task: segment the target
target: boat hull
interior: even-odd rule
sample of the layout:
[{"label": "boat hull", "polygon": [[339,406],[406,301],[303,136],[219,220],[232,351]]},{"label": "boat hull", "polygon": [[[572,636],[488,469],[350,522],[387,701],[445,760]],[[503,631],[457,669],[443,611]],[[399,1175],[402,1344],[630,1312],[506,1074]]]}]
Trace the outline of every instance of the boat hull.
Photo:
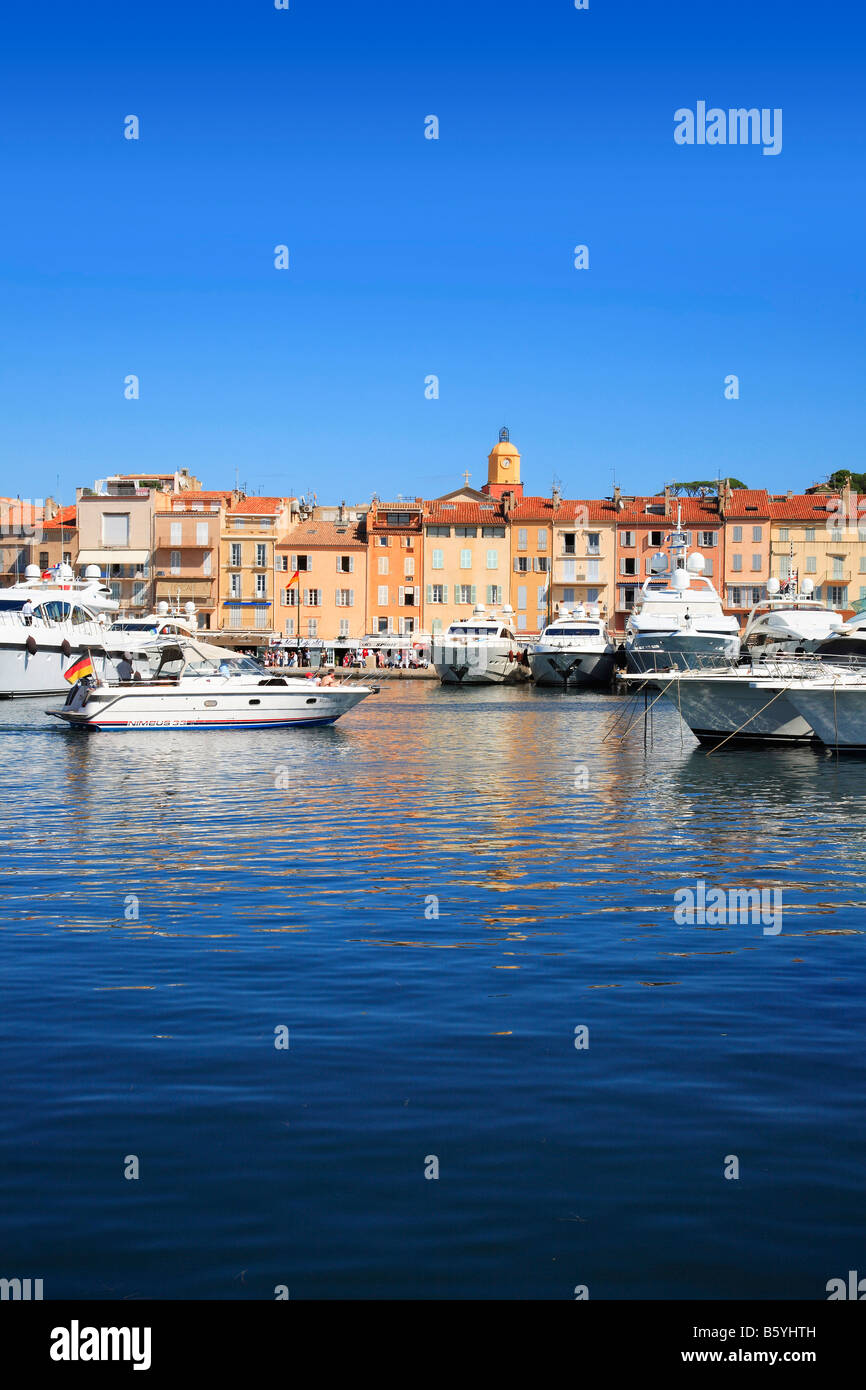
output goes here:
[{"label": "boat hull", "polygon": [[661,673],[666,671],[699,669],[710,661],[736,659],[739,653],[739,638],[734,636],[687,633],[652,634],[631,634],[627,639],[624,648],[628,672],[644,674]]},{"label": "boat hull", "polygon": [[814,736],[812,728],[784,693],[774,699],[772,690],[754,688],[748,676],[697,677],[690,675],[680,679],[673,679],[663,693],[668,701],[674,705],[694,735],[704,744],[716,744],[729,739],[733,743],[765,743],[790,744],[811,742]]},{"label": "boat hull", "polygon": [[595,686],[605,686],[611,682],[614,659],[614,651],[594,652],[568,651],[564,650],[547,652],[537,649],[530,657],[533,680],[539,685],[560,687]]},{"label": "boat hull", "polygon": [[500,684],[517,684],[530,680],[532,675],[531,664],[512,652],[489,651],[483,646],[476,648],[461,648],[445,647],[434,653],[433,665],[442,684],[469,685]]},{"label": "boat hull", "polygon": [[84,705],[71,704],[62,710],[51,712],[73,727],[106,732],[121,730],[145,731],[283,728],[331,724],[371,693],[370,687],[312,689],[306,685],[300,692],[262,686],[218,694],[212,690],[199,693],[171,692],[142,694],[137,691],[110,690],[92,694]]},{"label": "boat hull", "polygon": [[866,752],[866,687],[859,685],[847,688],[838,684],[835,688],[809,689],[792,688],[786,696],[801,716],[809,723],[818,739],[829,748],[855,752]]},{"label": "boat hull", "polygon": [[[97,672],[101,672],[102,653],[96,650],[96,638],[89,642],[85,640],[73,629],[68,633],[56,631],[45,633],[35,628],[31,629],[24,628],[20,641],[3,641],[0,645],[0,700],[54,695],[69,692],[69,685],[62,674],[78,657],[92,652]],[[38,648],[35,653],[28,652],[25,642],[31,634]],[[127,644],[118,645],[113,655],[120,657]],[[65,654],[60,647],[65,638],[70,652]],[[98,640],[101,645],[107,640],[102,629]]]}]

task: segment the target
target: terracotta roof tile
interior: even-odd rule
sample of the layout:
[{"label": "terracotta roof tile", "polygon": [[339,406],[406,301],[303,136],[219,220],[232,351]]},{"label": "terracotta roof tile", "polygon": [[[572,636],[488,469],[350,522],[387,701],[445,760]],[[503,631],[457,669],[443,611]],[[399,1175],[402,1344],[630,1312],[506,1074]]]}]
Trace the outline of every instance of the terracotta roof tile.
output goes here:
[{"label": "terracotta roof tile", "polygon": [[[794,520],[811,521],[824,521],[830,516],[836,516],[840,514],[842,504],[840,494],[804,494],[796,495],[790,499],[774,499],[770,504],[770,517],[775,521]],[[852,493],[850,507],[851,515],[858,515],[858,495]]]},{"label": "terracotta roof tile", "polygon": [[363,524],[356,521],[343,523],[328,521],[312,521],[299,523],[277,544],[277,549],[283,551],[295,551],[306,546],[313,548],[330,548],[337,549],[366,548],[366,542],[363,530]]}]

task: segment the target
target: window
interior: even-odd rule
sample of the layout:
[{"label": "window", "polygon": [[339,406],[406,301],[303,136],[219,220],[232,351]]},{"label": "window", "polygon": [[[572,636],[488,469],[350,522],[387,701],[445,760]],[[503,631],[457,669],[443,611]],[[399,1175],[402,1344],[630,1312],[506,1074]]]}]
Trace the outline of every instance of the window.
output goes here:
[{"label": "window", "polygon": [[535,572],[542,573],[547,573],[549,570],[549,558],[546,556],[536,556],[534,560],[533,568]]},{"label": "window", "polygon": [[817,571],[817,558],[814,556],[807,556],[805,560],[805,572],[808,574],[815,574]]},{"label": "window", "polygon": [[525,610],[527,606],[527,585],[519,585],[517,592],[517,605],[519,610]]},{"label": "window", "polygon": [[541,609],[546,605],[547,599],[547,590],[546,586],[537,586],[537,608]]},{"label": "window", "polygon": [[866,556],[859,556],[859,573],[866,573]]},{"label": "window", "polygon": [[47,570],[49,563],[49,551],[41,551],[39,554],[39,565],[41,570],[43,571]]},{"label": "window", "polygon": [[789,528],[783,527],[778,530],[778,541],[787,543],[789,540]]},{"label": "window", "polygon": [[442,549],[434,549],[432,553],[431,567],[435,569],[444,569],[444,553]]},{"label": "window", "polygon": [[574,581],[576,574],[576,561],[573,559],[563,559],[561,567],[562,569],[562,579],[566,581]]},{"label": "window", "polygon": [[502,602],[502,587],[498,585],[486,585],[486,604],[497,605]]},{"label": "window", "polygon": [[475,586],[462,584],[456,586],[455,601],[460,604],[475,604]]},{"label": "window", "polygon": [[753,526],[752,531],[752,535],[753,543],[762,542],[762,526]]},{"label": "window", "polygon": [[636,542],[635,537],[635,532],[631,531],[624,531],[620,533],[621,545],[626,548],[633,548]]},{"label": "window", "polygon": [[284,605],[292,607],[297,606],[298,602],[298,591],[296,587],[292,586],[284,589],[282,592],[282,601]]},{"label": "window", "polygon": [[478,529],[474,526],[462,525],[457,525],[454,529],[455,537],[468,538],[476,538]]},{"label": "window", "polygon": [[229,610],[229,626],[237,630],[243,626],[243,608],[236,607]]},{"label": "window", "polygon": [[341,618],[339,621],[339,632],[338,634],[340,638],[345,638],[349,636],[350,624],[349,620]]},{"label": "window", "polygon": [[285,553],[276,555],[276,569],[279,571],[286,572],[288,568],[288,557]]},{"label": "window", "polygon": [[390,630],[390,619],[386,617],[378,617],[374,619],[375,625],[375,632],[379,634],[387,634]]},{"label": "window", "polygon": [[620,562],[620,573],[624,575],[635,575],[638,573],[637,566],[637,559],[634,557],[621,557]]},{"label": "window", "polygon": [[437,584],[428,585],[428,596],[427,600],[429,603],[440,604],[447,602],[447,585]]},{"label": "window", "polygon": [[732,568],[734,572],[741,572],[743,567],[742,562],[743,558],[741,554],[735,553],[732,557]]},{"label": "window", "polygon": [[663,531],[654,530],[649,533],[649,540],[650,546],[656,549],[660,548],[663,543]]},{"label": "window", "polygon": [[341,555],[337,557],[337,570],[341,573],[353,573],[354,567],[354,556],[350,555]]},{"label": "window", "polygon": [[460,569],[471,569],[472,565],[472,552],[468,549],[462,549],[460,552]]},{"label": "window", "polygon": [[807,527],[805,531],[805,540],[808,542],[814,542],[816,539],[816,527]]},{"label": "window", "polygon": [[761,554],[752,554],[751,561],[751,567],[752,571],[760,571],[762,564]]},{"label": "window", "polygon": [[307,620],[308,636],[315,639],[318,635],[318,618],[310,618]]},{"label": "window", "polygon": [[451,526],[435,525],[431,525],[426,528],[426,533],[428,537],[450,537],[451,533]]},{"label": "window", "polygon": [[498,569],[498,563],[499,555],[497,550],[493,549],[488,549],[486,553],[486,568],[489,570],[494,570]]},{"label": "window", "polygon": [[827,596],[829,604],[834,607],[847,607],[846,586],[827,585],[828,594]]},{"label": "window", "polygon": [[529,557],[516,557],[514,560],[514,571],[520,573],[525,573],[529,572],[530,566]]},{"label": "window", "polygon": [[575,554],[575,546],[576,538],[575,533],[562,533],[563,555],[570,556]]},{"label": "window", "polygon": [[378,560],[378,575],[387,575],[389,572],[389,560],[388,556],[381,556]]},{"label": "window", "polygon": [[178,550],[172,550],[170,556],[170,572],[174,575],[179,575],[181,568],[181,552]]},{"label": "window", "polygon": [[[304,605],[313,607],[321,605],[321,590],[315,589],[304,590]],[[257,577],[257,580],[264,577]]]},{"label": "window", "polygon": [[527,548],[527,528],[518,528],[518,549],[522,550]]},{"label": "window", "polygon": [[117,547],[129,546],[129,514],[105,513],[102,517],[102,537],[104,546]]},{"label": "window", "polygon": [[401,597],[400,602],[408,606],[414,606],[420,602],[420,594],[414,585],[401,590]]},{"label": "window", "polygon": [[716,545],[716,532],[712,531],[703,531],[698,533],[698,545],[703,548],[711,548]]},{"label": "window", "polygon": [[354,602],[354,590],[350,589],[336,589],[336,606],[353,606]]},{"label": "window", "polygon": [[387,606],[389,602],[389,590],[387,585],[379,585],[377,591],[377,605],[381,607],[383,606]]},{"label": "window", "polygon": [[597,603],[599,599],[599,588],[588,588],[586,592],[586,601],[591,604]]},{"label": "window", "polygon": [[301,572],[310,572],[312,569],[312,556],[304,554],[299,554],[290,557],[290,567],[293,573],[297,570]]},{"label": "window", "polygon": [[789,557],[785,556],[780,557],[780,580],[787,580],[791,577],[792,565]]},{"label": "window", "polygon": [[398,526],[407,526],[411,524],[412,518],[409,513],[387,513],[387,524]]},{"label": "window", "polygon": [[505,526],[486,525],[481,527],[481,533],[483,538],[505,538]]},{"label": "window", "polygon": [[586,575],[587,580],[596,581],[599,579],[599,571],[600,561],[596,559],[587,560]]},{"label": "window", "polygon": [[242,548],[240,543],[230,543],[230,565],[233,567],[240,567],[242,562],[241,556]]},{"label": "window", "polygon": [[634,605],[637,589],[633,586],[625,586],[623,590],[623,605],[627,608],[632,608]]},{"label": "window", "polygon": [[295,621],[293,617],[285,619],[285,636],[293,636],[295,631]]},{"label": "window", "polygon": [[256,598],[264,598],[267,594],[267,576],[264,574],[257,574],[255,578],[255,594]]},{"label": "window", "polygon": [[733,587],[729,589],[729,606],[738,608],[742,606],[742,590],[738,587]]},{"label": "window", "polygon": [[254,627],[259,630],[264,629],[268,627],[268,610],[267,606],[256,606],[253,611]]},{"label": "window", "polygon": [[376,544],[381,547],[385,547],[389,546],[390,542],[389,537],[385,536],[378,536],[376,542]]},{"label": "window", "polygon": [[208,546],[209,542],[209,533],[208,522],[196,522],[196,544],[199,546]]},{"label": "window", "polygon": [[546,530],[538,530],[537,535],[537,548],[539,551],[547,549],[547,534]]},{"label": "window", "polygon": [[842,541],[843,537],[843,533],[841,528],[834,526],[830,532],[830,538],[832,542],[838,543]]},{"label": "window", "polygon": [[255,563],[257,567],[262,568],[267,566],[267,547],[266,543],[256,543],[256,558]]},{"label": "window", "polygon": [[572,588],[565,588],[563,591],[563,603],[570,604],[575,601],[575,590]]},{"label": "window", "polygon": [[173,546],[180,546],[182,543],[182,522],[170,522],[170,544]]},{"label": "window", "polygon": [[404,577],[414,577],[414,572],[415,561],[413,556],[407,556],[404,561]]},{"label": "window", "polygon": [[844,576],[843,566],[844,562],[842,558],[838,557],[832,557],[832,572],[831,577],[834,579],[842,579]]},{"label": "window", "polygon": [[518,614],[517,617],[515,626],[518,631],[525,631],[527,627],[527,620],[525,614]]},{"label": "window", "polygon": [[234,599],[239,599],[241,596],[241,575],[230,575],[230,596]]}]

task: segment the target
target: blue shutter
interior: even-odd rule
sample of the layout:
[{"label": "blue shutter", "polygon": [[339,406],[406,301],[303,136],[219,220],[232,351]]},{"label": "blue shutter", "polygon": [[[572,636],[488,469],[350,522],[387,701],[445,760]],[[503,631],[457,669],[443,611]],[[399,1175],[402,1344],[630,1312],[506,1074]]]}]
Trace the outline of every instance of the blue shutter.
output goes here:
[{"label": "blue shutter", "polygon": [[472,584],[471,589],[471,594],[470,601],[473,606],[477,603],[476,592],[476,586]]},{"label": "blue shutter", "polygon": [[426,586],[426,600],[428,604],[432,602],[432,584],[428,583]]}]

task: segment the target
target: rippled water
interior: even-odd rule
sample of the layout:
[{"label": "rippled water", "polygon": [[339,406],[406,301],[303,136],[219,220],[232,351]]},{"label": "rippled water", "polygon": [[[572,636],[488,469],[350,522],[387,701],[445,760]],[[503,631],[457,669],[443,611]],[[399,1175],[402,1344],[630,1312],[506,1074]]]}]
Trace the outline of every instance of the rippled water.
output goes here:
[{"label": "rippled water", "polygon": [[[332,729],[271,732],[86,735],[53,724],[36,701],[2,705],[3,913],[0,926],[4,1103],[0,1111],[1,1276],[43,1277],[48,1297],[272,1298],[279,1284],[293,1297],[570,1297],[579,1283],[595,1298],[825,1297],[826,1280],[864,1267],[864,948],[866,764],[801,750],[704,753],[668,707],[657,706],[646,748],[642,721],[620,742],[632,707],[616,697],[523,690],[453,690],[421,682],[387,685]],[[673,893],[696,882],[782,888],[783,932],[765,936],[760,925],[677,925]],[[128,1154],[141,1163],[137,1182],[122,1176]],[[740,1179],[724,1179],[727,1155],[739,1157]],[[439,1180],[424,1178],[427,1156],[439,1158]],[[280,1025],[289,1028],[289,1050],[273,1046]],[[578,1026],[589,1027],[589,1048],[574,1048]]]}]

